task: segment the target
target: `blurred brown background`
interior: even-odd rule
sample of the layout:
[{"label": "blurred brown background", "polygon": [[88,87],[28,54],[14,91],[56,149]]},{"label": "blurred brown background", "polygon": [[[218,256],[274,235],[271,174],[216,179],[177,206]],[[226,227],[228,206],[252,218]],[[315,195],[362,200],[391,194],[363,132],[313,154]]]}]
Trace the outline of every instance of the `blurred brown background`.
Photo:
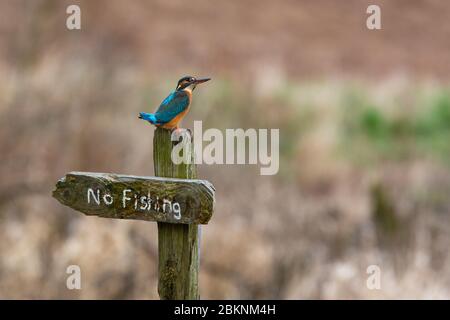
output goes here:
[{"label": "blurred brown background", "polygon": [[[92,171],[152,175],[152,127],[136,118],[139,111],[152,111],[175,85],[179,77],[188,74],[213,77],[213,81],[195,91],[194,104],[183,126],[192,127],[192,120],[202,119],[204,128],[279,128],[281,165],[277,176],[260,176],[256,166],[200,166],[200,177],[215,183],[217,202],[215,215],[208,226],[203,227],[200,285],[202,298],[302,299],[307,298],[450,298],[450,171],[450,94],[448,83],[450,76],[450,2],[426,0],[364,1],[353,0],[287,1],[112,1],[0,0],[0,298],[38,298],[157,299],[157,236],[155,223],[89,218],[64,207],[50,196],[55,182],[68,171]],[[67,290],[65,268],[73,263],[82,267],[82,290]],[[82,30],[66,30],[66,6],[78,3],[82,13]],[[381,5],[382,30],[370,31],[366,28],[366,9],[369,4]],[[368,290],[366,268],[377,264],[381,270],[381,290]]]}]

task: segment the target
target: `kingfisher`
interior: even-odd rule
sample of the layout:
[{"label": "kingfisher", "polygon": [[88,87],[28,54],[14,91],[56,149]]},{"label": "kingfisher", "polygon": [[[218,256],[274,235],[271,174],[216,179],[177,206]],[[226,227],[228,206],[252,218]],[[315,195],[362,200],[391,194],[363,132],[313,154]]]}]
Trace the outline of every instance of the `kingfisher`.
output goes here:
[{"label": "kingfisher", "polygon": [[175,91],[169,94],[162,102],[155,113],[148,113],[142,112],[139,114],[139,118],[145,120],[158,127],[162,127],[167,129],[174,130],[178,129],[180,122],[189,110],[192,99],[192,93],[198,84],[200,84],[210,80],[210,78],[204,78],[200,79],[190,76],[185,76],[178,81]]}]

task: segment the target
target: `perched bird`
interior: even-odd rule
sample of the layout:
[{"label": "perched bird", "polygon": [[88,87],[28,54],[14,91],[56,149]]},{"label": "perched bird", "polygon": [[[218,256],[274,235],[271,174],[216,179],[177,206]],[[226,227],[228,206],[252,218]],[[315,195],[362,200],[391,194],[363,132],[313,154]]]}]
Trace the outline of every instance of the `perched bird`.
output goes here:
[{"label": "perched bird", "polygon": [[210,80],[210,78],[197,79],[191,76],[187,76],[180,79],[177,84],[175,91],[165,98],[155,113],[148,113],[142,112],[139,114],[139,118],[145,120],[158,127],[161,127],[173,130],[178,128],[180,122],[187,113],[189,109],[192,98],[192,92],[198,84],[203,83]]}]

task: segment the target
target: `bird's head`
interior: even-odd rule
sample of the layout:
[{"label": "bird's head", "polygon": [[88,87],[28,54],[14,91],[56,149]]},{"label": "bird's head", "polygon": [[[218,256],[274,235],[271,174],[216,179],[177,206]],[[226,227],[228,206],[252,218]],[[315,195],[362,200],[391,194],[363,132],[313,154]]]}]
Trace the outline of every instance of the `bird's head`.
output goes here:
[{"label": "bird's head", "polygon": [[198,79],[194,77],[190,76],[185,76],[178,81],[176,89],[178,92],[178,90],[189,89],[192,91],[194,90],[197,85],[205,82],[210,80],[210,78],[206,78]]}]

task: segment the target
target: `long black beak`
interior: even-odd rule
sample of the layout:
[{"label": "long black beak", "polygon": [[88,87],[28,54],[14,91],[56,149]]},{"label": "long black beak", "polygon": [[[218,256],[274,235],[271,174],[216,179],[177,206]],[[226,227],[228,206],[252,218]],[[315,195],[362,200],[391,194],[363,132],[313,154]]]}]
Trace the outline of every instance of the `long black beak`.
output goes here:
[{"label": "long black beak", "polygon": [[206,82],[212,79],[210,78],[203,78],[201,79],[197,79],[195,80],[195,84],[198,84]]}]

